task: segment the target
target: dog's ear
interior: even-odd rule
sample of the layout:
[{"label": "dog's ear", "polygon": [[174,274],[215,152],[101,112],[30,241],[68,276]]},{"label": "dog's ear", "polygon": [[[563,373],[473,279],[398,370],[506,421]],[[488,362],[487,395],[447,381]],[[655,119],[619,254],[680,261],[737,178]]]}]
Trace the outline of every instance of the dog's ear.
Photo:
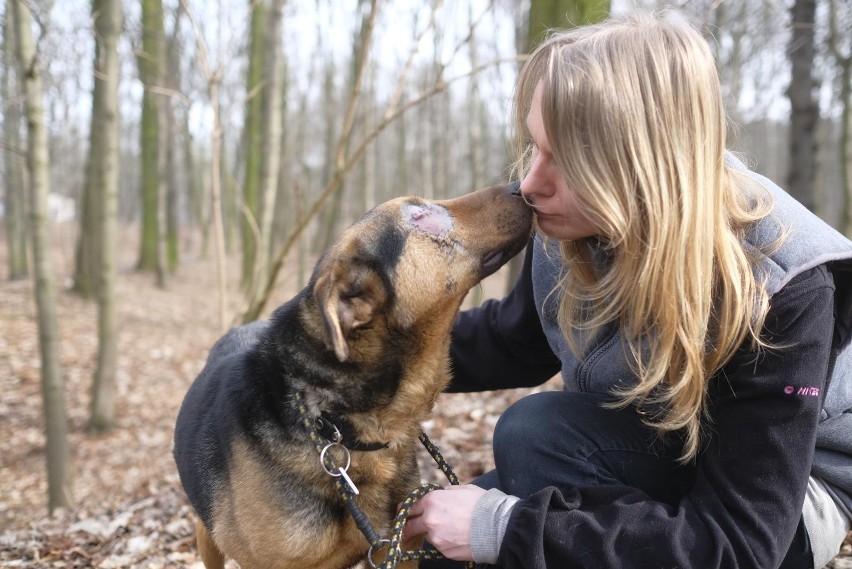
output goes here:
[{"label": "dog's ear", "polygon": [[382,302],[384,295],[369,283],[356,283],[351,269],[336,270],[343,268],[338,266],[324,272],[316,280],[313,290],[314,297],[322,317],[326,346],[334,351],[339,362],[345,362],[350,356],[349,339],[352,331],[370,322],[378,305]]}]

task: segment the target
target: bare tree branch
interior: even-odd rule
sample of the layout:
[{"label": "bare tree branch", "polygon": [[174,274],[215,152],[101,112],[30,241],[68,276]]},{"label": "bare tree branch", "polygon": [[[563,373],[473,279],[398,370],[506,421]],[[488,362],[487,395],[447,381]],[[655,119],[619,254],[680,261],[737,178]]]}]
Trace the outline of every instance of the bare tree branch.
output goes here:
[{"label": "bare tree branch", "polygon": [[[218,65],[215,70],[211,68],[208,48],[197,20],[189,5],[188,0],[181,0],[182,5],[192,25],[197,47],[197,58],[200,69],[208,84],[208,93],[213,114],[211,134],[211,156],[210,167],[212,203],[217,269],[217,279],[219,295],[219,322],[220,330],[224,331],[227,326],[227,279],[225,263],[226,259],[224,227],[222,216],[221,191],[221,141],[222,131],[219,104],[219,87],[222,77],[222,57],[218,57]],[[221,16],[221,0],[218,10]],[[218,49],[222,49],[220,41]]]},{"label": "bare tree branch", "polygon": [[418,106],[430,98],[446,90],[452,83],[475,75],[488,68],[505,63],[517,63],[523,56],[508,58],[503,58],[490,61],[476,67],[467,72],[445,81],[440,79],[430,88],[383,118],[364,138],[348,157],[339,157],[341,161],[318,198],[297,224],[286,240],[270,268],[266,282],[259,295],[249,300],[248,306],[243,313],[242,322],[246,323],[257,319],[267,303],[283,263],[293,246],[311,221],[321,210],[327,200],[341,185],[349,171],[361,160],[369,146],[387,127],[409,110]]},{"label": "bare tree branch", "polygon": [[10,145],[6,143],[2,140],[0,140],[0,148],[13,154],[25,158],[27,155],[27,150],[19,147]]}]

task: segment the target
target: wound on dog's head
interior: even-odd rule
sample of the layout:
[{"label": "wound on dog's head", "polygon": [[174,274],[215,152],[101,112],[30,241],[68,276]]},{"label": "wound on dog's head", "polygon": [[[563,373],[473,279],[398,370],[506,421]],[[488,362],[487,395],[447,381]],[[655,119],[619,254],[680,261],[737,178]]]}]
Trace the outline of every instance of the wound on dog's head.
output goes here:
[{"label": "wound on dog's head", "polygon": [[414,227],[430,235],[441,237],[452,231],[453,227],[452,215],[443,207],[429,202],[413,203],[408,202],[403,204],[401,209],[404,220]]}]

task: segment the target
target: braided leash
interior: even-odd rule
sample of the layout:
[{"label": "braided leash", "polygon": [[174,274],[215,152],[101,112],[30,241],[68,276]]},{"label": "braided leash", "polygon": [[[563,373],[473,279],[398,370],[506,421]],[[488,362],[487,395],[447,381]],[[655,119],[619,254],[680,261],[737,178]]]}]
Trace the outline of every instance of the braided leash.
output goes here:
[{"label": "braided leash", "polygon": [[452,486],[453,485],[459,485],[460,483],[458,478],[449,465],[445,460],[439,450],[431,441],[425,433],[421,432],[419,436],[420,441],[433,459],[438,467],[444,474]]},{"label": "braided leash", "polygon": [[[403,531],[411,508],[417,500],[429,492],[442,489],[439,485],[432,483],[422,484],[410,492],[403,502],[392,524],[391,537],[385,540],[379,536],[366,515],[353,498],[360,492],[347,474],[350,463],[349,451],[338,440],[326,441],[319,434],[315,418],[310,417],[301,393],[296,393],[295,398],[299,412],[302,418],[302,424],[320,456],[321,464],[325,471],[335,478],[334,483],[356,525],[370,544],[366,558],[373,569],[394,569],[400,564],[407,561],[440,559],[444,556],[435,549],[431,547],[405,551],[401,549]],[[425,433],[421,432],[419,436],[420,441],[452,485],[459,485],[459,480],[436,446],[431,441]],[[341,448],[345,457],[346,466],[338,467],[330,449]],[[372,556],[383,549],[386,545],[388,549],[384,561],[377,565]],[[475,567],[474,562],[468,562],[466,568],[471,569]]]}]

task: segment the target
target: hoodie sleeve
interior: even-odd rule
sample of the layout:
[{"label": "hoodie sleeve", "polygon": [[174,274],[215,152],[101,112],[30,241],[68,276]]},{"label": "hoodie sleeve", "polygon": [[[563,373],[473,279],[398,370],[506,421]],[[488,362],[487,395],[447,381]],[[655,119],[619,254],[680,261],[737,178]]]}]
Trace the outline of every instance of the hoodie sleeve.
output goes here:
[{"label": "hoodie sleeve", "polygon": [[779,566],[786,553],[800,518],[813,455],[823,390],[829,366],[833,325],[833,281],[824,266],[801,273],[774,297],[764,331],[773,348],[756,351],[742,350],[709,385],[710,416],[704,447],[696,461],[696,482],[677,505],[656,502],[638,489],[622,486],[575,487],[562,493],[553,487],[544,489],[514,504],[496,564],[504,568],[655,568],[694,567],[731,569]]},{"label": "hoodie sleeve", "polygon": [[458,315],[454,325],[450,352],[453,372],[453,380],[448,391],[455,392],[465,392],[533,386],[544,383],[560,370],[560,361],[552,352],[543,330],[534,302],[532,280],[532,248],[534,240],[531,239],[526,249],[522,271],[512,291],[502,300],[489,300],[479,307],[463,311]]}]

